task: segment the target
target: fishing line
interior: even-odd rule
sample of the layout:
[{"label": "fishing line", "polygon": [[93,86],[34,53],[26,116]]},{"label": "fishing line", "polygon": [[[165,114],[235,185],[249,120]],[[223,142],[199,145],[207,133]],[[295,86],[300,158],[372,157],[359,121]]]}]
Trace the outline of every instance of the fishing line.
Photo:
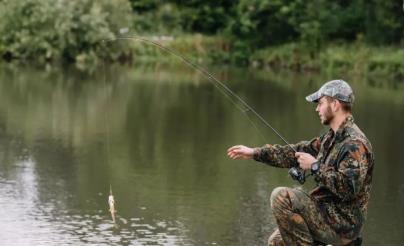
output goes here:
[{"label": "fishing line", "polygon": [[[288,146],[295,152],[297,151],[283,136],[247,103],[222,82],[216,78],[200,66],[190,61],[170,48],[164,46],[158,42],[141,37],[137,36],[123,36],[109,39],[101,40],[104,42],[111,42],[119,40],[129,40],[140,41],[147,44],[151,44],[165,51],[178,58],[187,64],[187,65],[203,74],[212,84],[235,104],[249,120],[256,129],[261,135],[263,138],[263,134],[259,130],[257,126],[253,123],[252,119],[248,116],[247,112],[253,113],[264,125],[268,127]],[[234,102],[237,101],[241,103],[244,108],[240,108],[238,104]],[[231,97],[235,98],[234,101]]]},{"label": "fishing line", "polygon": [[[106,107],[104,111],[104,120],[106,135],[107,145],[106,143],[107,154],[106,152],[107,158],[107,162],[109,165],[110,159],[110,148],[109,141],[110,143],[109,134],[109,116],[108,105],[106,105]],[[105,61],[103,62],[104,78],[104,92],[105,100],[107,100],[108,96],[106,80],[107,75],[106,74],[106,68]]]},{"label": "fishing line", "polygon": [[[109,117],[109,105],[106,105],[104,112],[104,120],[106,136],[106,147],[107,151],[106,156],[107,165],[109,166],[110,162],[110,146]],[[116,228],[118,228],[118,224],[116,223],[115,214],[116,213],[114,195],[113,197],[112,190],[112,186],[110,182],[110,187],[108,199],[109,210],[111,214],[112,220],[115,227]],[[108,96],[106,78],[107,78],[106,71],[106,65],[104,60],[103,64],[104,76],[104,92],[105,102],[109,102],[109,98]]]}]

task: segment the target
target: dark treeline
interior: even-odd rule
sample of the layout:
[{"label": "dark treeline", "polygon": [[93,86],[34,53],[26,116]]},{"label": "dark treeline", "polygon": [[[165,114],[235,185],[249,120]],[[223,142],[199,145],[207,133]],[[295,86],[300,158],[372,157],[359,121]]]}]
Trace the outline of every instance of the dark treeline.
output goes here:
[{"label": "dark treeline", "polygon": [[[210,34],[225,33],[241,41],[258,47],[262,47],[294,41],[303,41],[318,46],[327,41],[338,40],[353,41],[361,37],[370,44],[385,45],[398,44],[403,41],[404,33],[404,13],[402,3],[396,0],[340,0],[336,1],[322,0],[211,0],[130,0],[134,13],[141,16],[153,13],[153,17],[158,17],[167,5],[171,5],[171,12],[174,16],[163,16],[160,20],[169,28],[173,26],[178,29],[178,24],[183,31]],[[139,26],[139,31],[153,30],[153,26]]]}]

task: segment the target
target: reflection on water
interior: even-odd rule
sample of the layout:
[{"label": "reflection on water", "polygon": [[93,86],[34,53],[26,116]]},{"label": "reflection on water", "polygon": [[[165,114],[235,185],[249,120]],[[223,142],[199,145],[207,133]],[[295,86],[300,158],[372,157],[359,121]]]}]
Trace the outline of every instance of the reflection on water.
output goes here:
[{"label": "reflection on water", "polygon": [[39,201],[35,169],[35,163],[31,160],[15,162],[15,169],[11,171],[13,177],[5,178],[1,176],[0,185],[0,213],[2,228],[0,239],[2,245],[59,245],[87,243],[102,245],[122,245],[122,243],[129,243],[137,245],[181,245],[188,244],[182,233],[186,230],[180,222],[174,221],[147,221],[142,217],[127,218],[119,218],[119,228],[115,227],[104,210],[94,210],[89,214],[85,214],[80,211],[76,212],[64,207],[60,201],[53,199],[45,202]]},{"label": "reflection on water", "polygon": [[[124,67],[114,66],[89,74],[72,69],[43,71],[19,67],[0,67],[0,237],[1,245],[58,245],[62,244],[119,245],[264,245],[275,225],[267,199],[275,186],[296,186],[285,171],[246,161],[231,161],[224,155],[229,146],[241,143],[252,146],[281,142],[272,132],[257,121],[258,131],[253,128],[248,119],[211,84],[198,73],[182,67],[162,67],[157,65],[148,67]],[[398,157],[401,131],[397,131],[404,123],[404,88],[401,82],[377,83],[346,78],[353,86],[358,98],[355,108],[355,119],[372,142],[376,153],[376,168],[368,221],[364,231],[365,245],[399,245],[403,238],[400,230],[404,225],[404,217],[397,213],[404,202],[404,185],[400,176],[404,171],[402,160]],[[216,69],[214,73],[260,113],[291,142],[308,139],[324,131],[311,105],[305,102],[304,97],[330,78],[326,75],[285,74],[235,69]],[[114,227],[108,209],[108,196],[110,184],[114,190],[119,228]],[[313,184],[310,180],[304,187],[310,189]]]}]

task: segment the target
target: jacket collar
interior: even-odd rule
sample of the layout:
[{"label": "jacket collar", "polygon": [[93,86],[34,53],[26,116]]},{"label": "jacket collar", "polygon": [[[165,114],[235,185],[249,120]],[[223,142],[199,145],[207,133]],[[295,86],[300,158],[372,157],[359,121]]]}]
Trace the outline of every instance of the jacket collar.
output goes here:
[{"label": "jacket collar", "polygon": [[[347,128],[351,127],[354,123],[354,119],[352,115],[350,115],[345,118],[345,119],[341,124],[335,134],[335,140],[338,141],[339,141],[344,138],[345,133]],[[333,130],[331,129],[330,129],[331,131]]]}]

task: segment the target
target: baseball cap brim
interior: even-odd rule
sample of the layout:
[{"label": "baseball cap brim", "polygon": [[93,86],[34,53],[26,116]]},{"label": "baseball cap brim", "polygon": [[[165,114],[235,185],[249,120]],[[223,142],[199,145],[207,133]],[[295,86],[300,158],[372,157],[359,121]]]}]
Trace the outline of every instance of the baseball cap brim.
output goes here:
[{"label": "baseball cap brim", "polygon": [[317,91],[312,94],[307,96],[306,99],[306,100],[310,102],[315,102],[316,104],[321,97],[321,93],[320,95],[319,91]]}]

